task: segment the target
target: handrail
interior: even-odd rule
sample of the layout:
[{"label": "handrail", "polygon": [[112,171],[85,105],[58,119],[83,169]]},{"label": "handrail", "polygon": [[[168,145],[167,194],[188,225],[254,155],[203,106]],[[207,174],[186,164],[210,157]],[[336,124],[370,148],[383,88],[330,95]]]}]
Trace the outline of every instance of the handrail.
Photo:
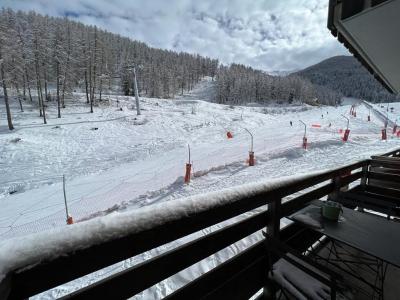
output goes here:
[{"label": "handrail", "polygon": [[[69,297],[76,297],[84,299],[93,299],[100,298],[112,288],[118,290],[119,295],[123,298],[128,298],[134,294],[138,293],[171,276],[180,271],[228,246],[249,235],[265,227],[265,221],[269,217],[267,212],[264,211],[233,225],[229,225],[210,234],[197,239],[149,260],[136,266],[131,267],[118,274],[113,275],[111,280],[106,278],[92,285],[72,293]],[[136,282],[134,287],[130,286],[130,282]],[[141,278],[143,274],[148,274],[145,278]]]},{"label": "handrail", "polygon": [[[9,268],[7,278],[0,283],[0,299],[4,290],[10,291],[10,298],[25,298],[49,289],[118,262],[175,240],[257,208],[277,201],[284,197],[335,178],[339,178],[347,173],[367,166],[370,160],[364,160],[329,171],[315,173],[305,176],[299,176],[276,180],[271,183],[263,183],[253,184],[226,191],[206,194],[197,198],[189,198],[172,201],[163,205],[163,209],[175,215],[160,220],[150,225],[145,222],[151,221],[153,214],[143,217],[139,226],[126,228],[125,234],[109,235],[106,239],[96,240],[90,244],[73,247],[58,255],[46,257],[39,262],[38,257],[26,258],[23,263]],[[236,241],[266,226],[269,214],[262,208],[259,214],[200,238],[144,263],[107,278],[72,295],[77,298],[81,295],[101,292],[101,285],[107,290],[113,285],[119,285],[129,278],[139,278],[137,286],[124,289],[123,297],[132,295],[158,282]],[[307,202],[331,193],[342,186],[360,178],[364,174],[360,171],[339,181],[334,181],[284,203],[279,218],[304,206]],[[98,234],[96,223],[106,221],[108,216],[83,223],[73,225],[62,231],[69,235],[72,230],[79,230],[90,224],[87,230],[95,230],[86,234]],[[168,266],[165,271],[158,271],[147,279],[138,276],[144,269],[153,271],[160,265]],[[175,267],[171,267],[170,260],[178,254],[183,260]],[[203,253],[197,249],[202,249],[208,244],[208,250]],[[398,154],[400,150],[391,151],[389,155]],[[133,214],[139,218],[142,209]]]},{"label": "handrail", "polygon": [[400,149],[394,149],[390,151],[380,155],[381,156],[400,156]]}]

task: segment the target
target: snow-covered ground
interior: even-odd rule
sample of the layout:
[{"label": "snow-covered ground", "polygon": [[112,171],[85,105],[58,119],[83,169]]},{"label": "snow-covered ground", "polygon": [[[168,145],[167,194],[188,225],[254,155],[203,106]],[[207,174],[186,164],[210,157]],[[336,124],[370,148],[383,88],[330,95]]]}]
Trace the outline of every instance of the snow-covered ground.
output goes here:
[{"label": "snow-covered ground", "polygon": [[398,125],[400,125],[400,102],[395,102],[397,103],[383,103],[371,104],[374,109],[378,112],[380,116],[387,117],[388,117],[390,121]]},{"label": "snow-covered ground", "polygon": [[[75,95],[78,100],[70,104],[63,111],[61,120],[56,118],[55,103],[49,104],[48,114],[48,125],[43,125],[36,109],[28,104],[24,112],[13,111],[16,130],[10,133],[6,128],[5,118],[1,117],[0,152],[2,172],[0,176],[0,238],[4,239],[59,226],[65,226],[65,213],[61,175],[65,174],[67,181],[66,188],[69,211],[76,222],[115,210],[132,209],[155,203],[257,180],[302,173],[347,163],[399,145],[399,140],[391,136],[387,143],[380,140],[381,121],[373,118],[372,122],[366,122],[368,109],[359,105],[357,118],[350,117],[350,142],[342,143],[339,130],[345,128],[347,122],[340,114],[348,115],[349,106],[316,108],[307,106],[231,107],[193,99],[206,96],[207,82],[203,83],[187,99],[182,97],[178,100],[142,99],[142,116],[136,116],[132,98],[111,96],[90,114],[83,95]],[[187,160],[187,144],[191,147],[194,177],[190,185],[183,184],[184,167]],[[251,131],[254,136],[254,149],[257,165],[249,169],[246,162],[250,145],[250,137],[245,128]],[[304,129],[299,120],[304,121],[308,126],[307,134],[309,145],[308,152],[300,148]],[[227,139],[227,131],[232,132],[234,139]],[[317,129],[311,125],[321,125]]]},{"label": "snow-covered ground", "polygon": [[[390,133],[388,141],[380,141],[380,131],[384,123],[376,117],[367,123],[368,109],[363,105],[358,106],[356,118],[349,116],[350,105],[338,107],[315,107],[300,105],[260,107],[233,107],[207,102],[207,86],[213,84],[206,80],[191,93],[174,100],[141,98],[142,116],[136,116],[133,97],[104,96],[107,101],[102,102],[91,115],[82,94],[75,94],[75,100],[63,110],[61,119],[57,119],[55,103],[49,103],[48,113],[48,125],[43,125],[36,108],[25,102],[25,113],[18,112],[17,105],[13,106],[15,131],[9,132],[6,127],[4,106],[0,107],[0,241],[48,229],[66,226],[62,181],[62,175],[67,176],[66,191],[70,214],[78,222],[112,212],[119,212],[136,209],[153,204],[253,182],[330,168],[368,157],[372,154],[381,153],[400,146],[400,139]],[[97,275],[51,291],[41,296],[51,299],[91,282],[96,279],[154,255],[154,252],[108,268]],[[184,283],[222,260],[214,257],[196,267],[196,271],[181,274],[175,281]],[[189,143],[194,172],[191,183],[187,185],[182,182]],[[250,136],[245,129],[253,133],[256,165],[250,168],[246,162],[250,145]],[[166,294],[174,285],[162,283],[161,287],[146,293],[157,298]],[[347,122],[342,114],[350,118],[350,137],[347,143],[342,142],[339,130],[345,128]],[[307,123],[308,151],[301,149],[304,128],[299,119]],[[242,246],[224,255],[224,259],[254,242],[255,238],[241,241]],[[389,105],[396,107],[393,116],[389,116],[394,121],[400,108],[397,103]],[[233,132],[233,139],[227,139],[227,131]]]}]

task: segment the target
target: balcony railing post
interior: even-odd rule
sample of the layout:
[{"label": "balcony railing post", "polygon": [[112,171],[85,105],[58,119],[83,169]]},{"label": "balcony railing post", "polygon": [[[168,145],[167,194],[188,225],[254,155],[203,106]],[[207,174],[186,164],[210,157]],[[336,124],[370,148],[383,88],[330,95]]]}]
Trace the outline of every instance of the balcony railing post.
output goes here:
[{"label": "balcony railing post", "polygon": [[[281,208],[282,202],[282,198],[280,195],[279,197],[272,202],[273,203],[268,204],[268,218],[266,226],[267,228],[267,234],[272,237],[279,239],[280,231]],[[268,248],[266,250],[268,257],[267,259],[268,263],[266,270],[265,279],[265,284],[263,290],[262,299],[267,299],[269,300],[277,298],[275,296],[276,292],[270,281],[268,279],[274,259],[275,258],[268,253]],[[268,247],[267,242],[265,247]]]},{"label": "balcony railing post", "polygon": [[279,198],[273,201],[272,203],[268,204],[268,212],[267,231],[268,235],[275,238],[279,238],[280,227],[281,209],[282,199],[280,196]]},{"label": "balcony railing post", "polygon": [[367,188],[366,187],[368,175],[369,167],[370,166],[369,162],[366,162],[362,168],[362,175],[360,184],[363,189]]},{"label": "balcony railing post", "polygon": [[12,288],[12,275],[8,274],[5,279],[3,279],[0,283],[0,299],[7,299],[9,296],[11,292]]},{"label": "balcony railing post", "polygon": [[340,191],[341,183],[341,175],[337,176],[332,179],[332,183],[334,184],[334,191],[330,194],[328,196],[328,200],[335,201],[337,201]]}]

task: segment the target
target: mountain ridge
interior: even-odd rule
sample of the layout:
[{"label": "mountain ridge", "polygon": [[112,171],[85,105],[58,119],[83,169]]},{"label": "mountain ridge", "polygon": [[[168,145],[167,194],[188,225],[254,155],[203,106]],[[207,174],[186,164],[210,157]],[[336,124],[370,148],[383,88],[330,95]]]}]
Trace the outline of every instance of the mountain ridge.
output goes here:
[{"label": "mountain ridge", "polygon": [[396,95],[389,93],[364,67],[352,56],[341,55],[331,57],[297,72],[291,73],[291,75],[296,75],[308,80],[314,85],[323,86],[333,91],[339,92],[343,97],[351,97],[363,99],[374,102],[389,101],[396,100]]}]

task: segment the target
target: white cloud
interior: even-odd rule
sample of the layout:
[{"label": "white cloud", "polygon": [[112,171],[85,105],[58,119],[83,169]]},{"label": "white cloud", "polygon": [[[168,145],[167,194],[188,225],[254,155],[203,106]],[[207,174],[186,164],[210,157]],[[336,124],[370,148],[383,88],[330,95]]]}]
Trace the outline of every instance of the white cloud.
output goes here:
[{"label": "white cloud", "polygon": [[107,30],[145,42],[154,47],[197,53],[219,59],[224,63],[243,63],[266,71],[299,69],[331,56],[348,53],[332,36],[326,28],[327,4],[328,0],[223,0],[149,0],[143,1],[111,0],[73,0],[63,1],[41,0],[0,0],[0,6],[24,10],[34,10],[40,13],[56,16],[68,15],[73,19],[89,24],[97,25]]}]

